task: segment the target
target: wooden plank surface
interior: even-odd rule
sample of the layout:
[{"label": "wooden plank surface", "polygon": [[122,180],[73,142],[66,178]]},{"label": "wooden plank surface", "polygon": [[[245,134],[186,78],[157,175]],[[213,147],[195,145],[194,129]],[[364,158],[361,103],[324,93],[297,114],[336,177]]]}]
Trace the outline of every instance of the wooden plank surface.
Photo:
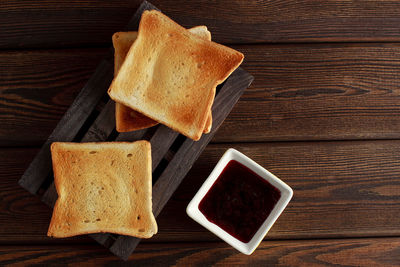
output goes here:
[{"label": "wooden plank surface", "polygon": [[[155,5],[184,26],[207,25],[215,41],[227,44],[244,53],[246,58],[242,67],[255,76],[255,81],[243,96],[213,139],[213,143],[207,147],[158,217],[159,232],[154,238],[142,242],[128,264],[143,266],[174,265],[178,266],[197,265],[306,266],[399,266],[400,238],[400,115],[400,33],[400,2],[388,0],[354,1],[339,0],[325,1],[259,1],[153,0]],[[81,89],[111,45],[111,34],[122,29],[141,2],[137,0],[95,1],[27,1],[3,0],[0,7],[0,151],[0,264],[47,264],[52,263],[121,264],[120,260],[86,236],[63,239],[52,239],[45,237],[52,210],[17,185],[17,181]],[[186,206],[225,150],[230,146],[242,151],[288,183],[294,190],[294,198],[255,253],[250,257],[240,254],[189,218],[185,213]],[[140,132],[119,135],[118,139],[123,140],[144,134]]]},{"label": "wooden plank surface", "polygon": [[[51,50],[29,51],[20,51],[1,53],[0,68],[0,97],[1,101],[0,112],[0,119],[3,127],[0,128],[1,136],[1,145],[13,145],[17,144],[28,145],[41,145],[48,137],[94,71],[103,56],[107,53],[107,49],[80,49],[78,50]],[[18,132],[24,135],[22,141]]]},{"label": "wooden plank surface", "polygon": [[[52,177],[50,150],[51,143],[58,141],[70,142],[89,141],[114,141],[118,135],[108,138],[115,127],[114,112],[114,103],[110,100],[104,100],[108,103],[101,109],[99,101],[107,96],[106,91],[113,77],[112,51],[109,51],[94,72],[66,112],[18,182],[19,185],[34,195],[41,195],[40,191],[45,191],[41,201],[50,206],[54,205],[57,196]],[[151,139],[152,149],[152,155],[155,160],[152,165],[154,170],[153,177],[154,188],[153,201],[153,213],[157,216],[166,204],[196,160],[210,141],[243,93],[255,78],[239,67],[228,77],[226,81],[217,88],[214,101],[215,105],[212,109],[213,117],[213,127],[210,133],[204,136],[197,142],[183,136],[181,144],[176,146],[172,160],[164,166],[159,177],[155,174],[159,168],[158,164],[165,155],[177,136],[173,130],[159,125],[154,135]],[[130,236],[112,236],[108,234],[94,234],[93,238],[123,260],[127,260],[141,240]],[[145,0],[131,18],[125,29],[134,31],[138,28],[141,15],[144,10],[157,9]],[[151,138],[151,128],[144,134]],[[157,137],[161,132],[162,138]],[[154,155],[161,152],[161,155]]]},{"label": "wooden plank surface", "polygon": [[305,44],[303,45],[256,46],[237,47],[247,56],[244,67],[255,76],[254,84],[241,99],[215,138],[213,142],[270,141],[367,139],[396,139],[400,137],[400,119],[398,115],[400,111],[400,46],[396,44]]},{"label": "wooden plank surface", "polygon": [[[255,76],[255,81],[242,97],[226,120],[212,142],[232,142],[296,140],[384,139],[400,138],[400,103],[400,44],[338,44],[334,45],[312,44],[282,45],[232,46],[245,53],[246,57],[243,67]],[[39,145],[45,140],[94,69],[100,58],[108,50],[102,49],[70,49],[58,50],[23,51],[0,53],[0,119],[3,125],[0,129],[0,144],[4,146],[27,145]]]},{"label": "wooden plank surface", "polygon": [[[254,0],[232,2],[228,0],[210,2],[205,0],[182,1],[168,0],[153,0],[153,4],[184,26],[207,25],[212,33],[214,41],[226,43],[291,42],[338,42],[361,41],[400,41],[400,3],[396,1],[384,0],[360,1],[334,0],[328,2],[315,0],[289,1],[260,1]],[[38,48],[104,45],[108,47],[111,43],[111,36],[113,32],[120,31],[126,24],[141,1],[135,0],[121,0],[110,2],[105,0],[87,1],[68,1],[64,0],[55,2],[43,0],[33,1],[3,0],[0,6],[0,48]]]},{"label": "wooden plank surface", "polygon": [[[384,266],[398,266],[400,262],[399,256],[400,246],[400,238],[363,238],[359,239],[306,240],[280,241],[263,241],[257,250],[250,256],[241,254],[225,243],[218,242],[210,243],[185,243],[163,244],[141,244],[126,264],[133,264],[137,266],[223,266],[229,265],[252,266]],[[104,265],[120,265],[121,262],[101,247],[92,245],[60,246],[55,245],[51,246],[4,246],[0,247],[0,264],[4,265],[16,263],[27,265],[45,265],[62,263],[67,264]]]},{"label": "wooden plank surface", "polygon": [[[269,238],[279,239],[300,238],[322,238],[366,236],[395,236],[400,234],[400,216],[400,141],[378,141],[307,142],[294,142],[251,144],[213,144],[208,146],[195,164],[158,218],[159,232],[150,242],[199,241],[218,240],[215,236],[190,219],[185,212],[186,206],[210,172],[219,158],[227,148],[233,147],[249,156],[289,184],[294,190],[295,194],[288,207],[270,231]],[[0,208],[0,243],[24,241],[34,243],[61,242],[45,237],[52,210],[15,184],[38,149],[10,148],[0,150],[0,196],[2,200]]]}]

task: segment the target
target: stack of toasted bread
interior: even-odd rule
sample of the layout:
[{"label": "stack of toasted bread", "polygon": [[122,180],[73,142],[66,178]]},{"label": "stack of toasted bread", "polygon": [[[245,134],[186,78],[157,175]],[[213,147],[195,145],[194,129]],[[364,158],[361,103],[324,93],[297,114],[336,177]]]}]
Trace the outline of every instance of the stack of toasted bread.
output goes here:
[{"label": "stack of toasted bread", "polygon": [[[194,140],[199,140],[203,133],[210,132],[212,125],[211,107],[214,100],[217,85],[223,82],[243,61],[243,54],[230,48],[211,41],[211,34],[204,25],[186,30],[158,11],[145,11],[142,16],[138,32],[118,32],[113,35],[113,43],[115,50],[115,58],[114,79],[108,91],[111,98],[116,101],[116,127],[119,132],[133,131],[162,123]],[[58,195],[48,232],[49,237],[67,237],[82,234],[105,232],[148,238],[157,232],[157,226],[152,210],[152,194],[151,151],[150,143],[146,141],[138,141],[132,143],[120,142],[86,143],[80,144],[56,142],[51,147],[55,184]]]},{"label": "stack of toasted bread", "polygon": [[116,109],[116,125],[117,131],[124,132],[150,127],[158,123],[162,123],[194,140],[199,140],[203,132],[208,133],[211,129],[212,120],[211,109],[217,85],[223,82],[243,61],[243,54],[235,50],[211,41],[211,34],[205,26],[194,27],[188,30],[182,27],[161,13],[153,10],[143,12],[138,32],[121,32],[114,34],[113,41],[115,52],[115,77],[108,91],[111,98],[117,102]]}]

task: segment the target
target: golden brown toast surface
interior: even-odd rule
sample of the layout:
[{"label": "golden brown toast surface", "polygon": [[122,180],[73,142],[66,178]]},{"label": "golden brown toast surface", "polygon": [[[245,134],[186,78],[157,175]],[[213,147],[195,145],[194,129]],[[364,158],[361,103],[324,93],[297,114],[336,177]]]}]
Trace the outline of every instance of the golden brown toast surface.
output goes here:
[{"label": "golden brown toast surface", "polygon": [[58,237],[67,237],[84,234],[106,232],[134,236],[147,239],[157,232],[157,225],[152,212],[152,191],[151,152],[150,143],[146,141],[138,141],[133,143],[123,142],[101,143],[63,143],[59,142],[53,143],[51,147],[55,184],[58,194],[47,236]]},{"label": "golden brown toast surface", "polygon": [[[119,132],[126,132],[138,130],[151,127],[159,123],[138,112],[120,103],[116,103],[116,130]],[[114,75],[116,75],[122,64],[131,46],[137,37],[137,32],[118,32],[113,35],[112,39],[114,48]],[[197,26],[189,29],[189,31],[206,40],[211,40],[211,33],[208,31],[206,26]],[[204,131],[204,133],[209,133],[212,125],[211,110],[210,110],[209,114]]]}]

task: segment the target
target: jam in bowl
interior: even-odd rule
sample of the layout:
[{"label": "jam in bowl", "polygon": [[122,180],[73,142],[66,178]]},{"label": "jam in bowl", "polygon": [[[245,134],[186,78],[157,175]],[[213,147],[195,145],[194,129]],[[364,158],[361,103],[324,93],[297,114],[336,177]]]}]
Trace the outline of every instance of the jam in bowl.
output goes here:
[{"label": "jam in bowl", "polygon": [[235,149],[229,149],[225,153],[207,179],[187,207],[187,214],[196,221],[244,254],[250,255],[257,247],[289,202],[293,195],[292,189],[286,184],[249,158]]}]

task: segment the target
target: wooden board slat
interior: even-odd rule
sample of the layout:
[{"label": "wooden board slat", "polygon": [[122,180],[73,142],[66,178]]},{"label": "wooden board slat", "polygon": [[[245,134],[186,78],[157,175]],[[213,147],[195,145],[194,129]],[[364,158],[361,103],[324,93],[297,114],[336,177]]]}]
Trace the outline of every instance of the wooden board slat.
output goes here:
[{"label": "wooden board slat", "polygon": [[[396,266],[400,265],[399,253],[400,249],[400,238],[365,238],[359,239],[306,240],[282,241],[264,241],[251,256],[243,255],[225,243],[185,243],[163,244],[141,244],[135,253],[130,258],[128,263],[137,266],[183,266],[225,266],[229,265],[250,266],[368,266]],[[0,264],[4,265],[17,263],[21,265],[48,265],[61,263],[65,264],[104,265],[120,265],[121,261],[111,255],[103,248],[97,246],[81,245],[73,246],[4,246],[0,247]]]},{"label": "wooden board slat", "polygon": [[[159,233],[146,242],[184,242],[216,241],[219,239],[188,217],[185,212],[186,206],[209,174],[226,149],[233,147],[247,155],[289,184],[294,190],[294,197],[287,208],[268,234],[269,239],[294,239],[387,236],[399,236],[400,212],[400,141],[385,140],[381,141],[303,142],[293,142],[254,144],[239,143],[235,144],[209,144],[193,167],[157,218]],[[0,200],[0,244],[28,242],[32,244],[42,243],[85,242],[80,238],[71,240],[50,239],[45,237],[52,212],[36,198],[18,186],[16,182],[37,151],[37,149],[17,148],[15,149],[0,149]]]},{"label": "wooden board slat", "polygon": [[166,126],[162,125],[159,125],[156,131],[152,137],[151,137],[150,141],[152,149],[152,171],[154,172],[156,168],[159,164],[179,134],[177,132],[173,131]]},{"label": "wooden board slat", "polygon": [[81,140],[81,142],[86,142],[103,141],[107,140],[107,139],[115,128],[115,102],[110,100],[109,100],[88,130],[87,131]]},{"label": "wooden board slat", "polygon": [[[292,42],[311,42],[400,41],[400,2],[387,0],[359,1],[334,0],[327,3],[318,0],[284,1],[275,0],[267,1],[250,0],[243,2],[224,0],[211,2],[204,0],[181,1],[171,0],[156,0],[152,2],[178,22],[187,27],[199,25],[207,25],[216,41],[224,43]],[[43,0],[30,2],[14,0],[3,0],[0,9],[0,24],[2,28],[0,35],[0,48],[12,49],[17,48],[39,48],[99,45],[110,46],[112,33],[122,30],[132,14],[140,4],[141,0],[119,0],[112,3],[105,0],[87,1],[57,1],[56,5],[52,2]]]}]

